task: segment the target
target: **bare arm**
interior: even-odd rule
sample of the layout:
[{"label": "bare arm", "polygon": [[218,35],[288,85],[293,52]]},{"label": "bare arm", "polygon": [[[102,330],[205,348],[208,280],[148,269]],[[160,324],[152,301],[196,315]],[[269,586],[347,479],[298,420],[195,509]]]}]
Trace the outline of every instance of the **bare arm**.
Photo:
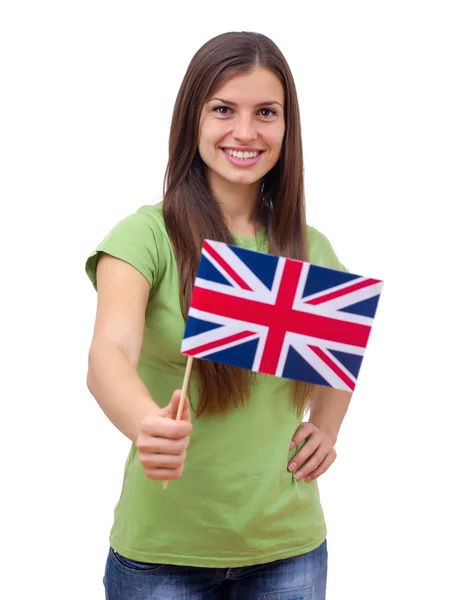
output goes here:
[{"label": "bare arm", "polygon": [[151,397],[146,387],[136,371],[142,345],[145,319],[145,313],[149,292],[149,283],[135,268],[123,261],[104,254],[99,259],[97,270],[98,297],[96,319],[93,338],[89,353],[87,382],[88,388],[106,415],[117,428],[132,441],[136,441],[140,432],[141,423],[145,417],[158,414],[160,409]]},{"label": "bare arm", "polygon": [[309,420],[313,424],[328,435],[336,443],[341,425],[348,409],[352,396],[352,392],[343,391],[323,386],[318,386],[311,402]]}]

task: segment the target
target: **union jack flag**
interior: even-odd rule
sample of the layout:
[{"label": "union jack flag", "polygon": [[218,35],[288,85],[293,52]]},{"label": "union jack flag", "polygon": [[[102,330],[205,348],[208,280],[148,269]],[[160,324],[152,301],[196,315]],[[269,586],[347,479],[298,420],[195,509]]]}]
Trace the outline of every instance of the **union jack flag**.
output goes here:
[{"label": "union jack flag", "polygon": [[253,251],[220,242],[205,240],[193,292],[181,348],[183,354],[214,361],[280,377],[298,380],[349,391],[354,390],[383,285],[383,281],[369,278],[305,262]]}]

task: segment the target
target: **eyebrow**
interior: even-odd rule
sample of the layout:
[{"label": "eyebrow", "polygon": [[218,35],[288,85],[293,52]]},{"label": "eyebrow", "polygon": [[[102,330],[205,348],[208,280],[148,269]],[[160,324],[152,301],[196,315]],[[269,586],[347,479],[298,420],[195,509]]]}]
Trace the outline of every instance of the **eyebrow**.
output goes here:
[{"label": "eyebrow", "polygon": [[[214,100],[216,100],[228,105],[232,106],[236,106],[238,104],[237,103],[226,100],[219,98],[215,97],[208,100],[208,103]],[[282,104],[277,101],[265,101],[267,102],[263,102],[256,104],[257,107],[262,106],[277,104],[283,109]]]}]

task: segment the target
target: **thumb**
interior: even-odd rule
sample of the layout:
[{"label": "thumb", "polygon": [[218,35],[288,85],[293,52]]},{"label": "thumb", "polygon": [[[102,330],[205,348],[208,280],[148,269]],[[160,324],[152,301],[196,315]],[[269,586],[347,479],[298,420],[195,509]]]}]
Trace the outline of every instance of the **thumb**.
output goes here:
[{"label": "thumb", "polygon": [[[175,419],[177,418],[179,407],[181,394],[181,390],[176,390],[172,395],[170,404],[168,408],[170,413],[170,418]],[[190,402],[187,396],[185,396],[181,413],[181,415],[179,415],[179,419],[182,420],[191,421],[190,408]]]}]

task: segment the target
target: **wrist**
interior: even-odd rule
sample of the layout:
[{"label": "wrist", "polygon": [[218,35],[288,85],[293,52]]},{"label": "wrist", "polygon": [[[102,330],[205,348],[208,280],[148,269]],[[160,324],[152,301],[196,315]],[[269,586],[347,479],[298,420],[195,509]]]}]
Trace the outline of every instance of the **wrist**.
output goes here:
[{"label": "wrist", "polygon": [[317,427],[320,431],[324,433],[333,441],[334,445],[337,441],[339,432],[339,428],[330,423],[322,422],[314,417],[309,419],[309,423],[310,422]]}]

